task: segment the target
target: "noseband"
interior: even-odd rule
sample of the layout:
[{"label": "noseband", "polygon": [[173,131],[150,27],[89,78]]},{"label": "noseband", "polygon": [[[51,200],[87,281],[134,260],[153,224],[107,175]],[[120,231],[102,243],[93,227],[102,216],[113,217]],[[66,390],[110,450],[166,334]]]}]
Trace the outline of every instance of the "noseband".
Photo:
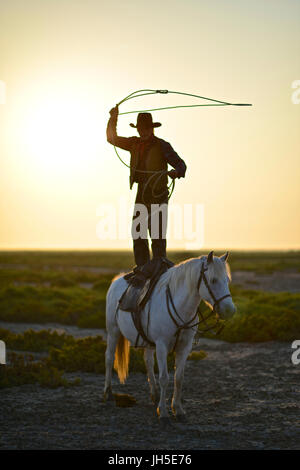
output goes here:
[{"label": "noseband", "polygon": [[204,272],[208,270],[208,268],[204,268],[204,263],[202,263],[202,265],[199,280],[198,279],[197,287],[198,291],[199,291],[202,279],[210,295],[213,300],[214,304],[213,305],[213,312],[217,313],[215,309],[216,306],[223,300],[228,297],[231,297],[231,294],[227,294],[217,299],[216,298],[209,284],[206,276]]}]

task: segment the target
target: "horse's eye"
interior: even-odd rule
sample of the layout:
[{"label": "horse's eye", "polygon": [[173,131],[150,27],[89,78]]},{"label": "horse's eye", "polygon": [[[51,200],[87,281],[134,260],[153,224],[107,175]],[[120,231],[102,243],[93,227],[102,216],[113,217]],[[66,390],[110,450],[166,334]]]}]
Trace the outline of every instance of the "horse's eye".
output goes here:
[{"label": "horse's eye", "polygon": [[213,277],[212,282],[214,285],[217,281],[217,279],[215,278],[214,279]]}]

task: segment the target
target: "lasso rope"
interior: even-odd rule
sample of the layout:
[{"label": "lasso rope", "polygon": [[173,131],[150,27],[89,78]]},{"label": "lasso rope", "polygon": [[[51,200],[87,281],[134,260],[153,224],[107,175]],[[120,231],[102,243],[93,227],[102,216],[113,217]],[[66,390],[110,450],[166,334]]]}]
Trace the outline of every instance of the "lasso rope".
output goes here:
[{"label": "lasso rope", "polygon": [[167,109],[171,109],[187,107],[192,107],[215,106],[252,106],[252,104],[244,103],[231,103],[202,96],[188,93],[166,90],[157,90],[145,89],[143,90],[138,90],[132,93],[118,103],[118,106],[128,100],[142,96],[153,94],[177,94],[187,96],[195,97],[195,98],[207,100],[213,102],[208,104],[188,105],[182,105],[165,107],[143,110],[135,111],[131,111],[120,113],[122,115],[133,113],[146,112],[162,110]]},{"label": "lasso rope", "polygon": [[[202,96],[188,93],[166,90],[141,89],[133,92],[119,102],[117,105],[118,106],[131,99],[153,94],[177,94],[196,98],[210,101],[212,103],[205,104],[185,105],[181,105],[164,107],[141,110],[130,111],[119,113],[119,115],[123,115],[127,114],[144,112],[157,111],[169,109],[182,108],[200,107],[217,106],[252,106],[252,104],[246,103],[231,103]],[[161,177],[168,171],[155,171],[140,170],[136,169],[135,172],[148,173],[161,173]],[[174,178],[168,187],[168,191],[170,187],[171,189],[169,196],[168,194],[168,199],[170,198],[173,192],[175,184],[175,180]],[[130,165],[128,165],[123,161],[119,155],[115,146],[114,147],[115,151],[119,159],[126,167],[130,168]],[[146,184],[144,189],[143,194],[147,186],[153,175],[152,175]],[[153,187],[152,189],[152,195],[153,193]]]}]

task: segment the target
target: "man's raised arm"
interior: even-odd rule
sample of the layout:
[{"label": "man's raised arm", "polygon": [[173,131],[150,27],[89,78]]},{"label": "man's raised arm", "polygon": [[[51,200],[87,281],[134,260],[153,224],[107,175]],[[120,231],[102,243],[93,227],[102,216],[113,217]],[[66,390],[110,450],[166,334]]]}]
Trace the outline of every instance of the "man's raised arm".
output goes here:
[{"label": "man's raised arm", "polygon": [[116,130],[118,115],[118,105],[116,106],[110,110],[110,118],[107,125],[106,136],[107,134],[107,141],[113,145],[122,149],[130,151],[131,150],[134,137],[122,137],[117,135],[117,130]]}]

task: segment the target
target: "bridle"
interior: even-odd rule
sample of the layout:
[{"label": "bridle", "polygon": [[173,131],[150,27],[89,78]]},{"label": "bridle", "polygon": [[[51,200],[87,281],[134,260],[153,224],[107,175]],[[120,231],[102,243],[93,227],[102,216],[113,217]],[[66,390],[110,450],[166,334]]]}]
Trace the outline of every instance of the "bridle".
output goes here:
[{"label": "bridle", "polygon": [[231,294],[227,294],[217,299],[216,298],[209,284],[206,276],[205,273],[208,269],[207,266],[205,269],[204,267],[204,263],[203,261],[202,265],[199,279],[197,285],[198,292],[199,291],[202,279],[214,303],[212,312],[217,313],[218,313],[215,308],[217,306],[218,306],[221,301],[228,297],[231,297]]},{"label": "bridle", "polygon": [[[202,334],[209,331],[217,335],[225,328],[223,322],[219,327],[220,319],[217,317],[215,324],[209,327],[206,322],[213,314],[218,314],[216,307],[221,301],[228,297],[231,297],[231,294],[226,294],[218,299],[217,300],[209,284],[205,273],[208,269],[208,267],[205,268],[203,261],[200,274],[197,284],[198,292],[200,288],[202,279],[213,301],[213,307],[209,314],[204,318],[199,305],[194,316],[189,321],[185,322],[178,313],[173,300],[169,285],[167,284],[165,293],[166,297],[166,303],[168,312],[177,329],[174,335],[176,337],[173,352],[175,351],[178,341],[180,333],[183,329],[190,329],[197,326],[202,323],[206,324],[206,328],[200,331],[198,328],[197,334]],[[143,329],[137,327],[138,333],[135,344],[136,348],[137,347],[140,334],[145,342],[149,344],[150,346],[155,347],[155,345],[147,336]],[[194,322],[199,315],[202,319],[194,324]],[[180,321],[180,322],[175,318],[175,314]],[[148,322],[149,318],[150,309],[148,315]],[[170,307],[170,303],[172,307],[172,311]],[[217,331],[214,330],[218,327]]]},{"label": "bridle", "polygon": [[[214,302],[212,310],[206,318],[203,315],[200,309],[200,306],[198,306],[196,313],[190,321],[184,322],[177,311],[170,290],[169,285],[167,285],[166,292],[166,301],[168,312],[171,318],[175,324],[177,328],[175,333],[176,339],[173,349],[175,351],[181,330],[185,329],[189,329],[199,325],[199,324],[204,323],[206,326],[206,320],[214,314],[219,314],[216,310],[216,306],[218,306],[221,301],[228,297],[231,297],[231,294],[226,294],[218,299],[215,296],[209,284],[205,272],[209,269],[204,267],[204,263],[203,261],[200,274],[197,284],[197,290],[199,291],[201,285],[202,279],[210,295]],[[214,332],[217,336],[224,328],[224,324],[223,323],[215,333],[214,331],[215,327],[219,324],[219,318],[217,318],[216,323],[212,326],[208,326],[203,330],[197,332],[200,334],[210,331]],[[170,302],[174,312],[179,319],[180,319],[181,323],[178,323],[170,308]],[[201,320],[195,323],[194,322],[198,315],[201,317]]]}]

